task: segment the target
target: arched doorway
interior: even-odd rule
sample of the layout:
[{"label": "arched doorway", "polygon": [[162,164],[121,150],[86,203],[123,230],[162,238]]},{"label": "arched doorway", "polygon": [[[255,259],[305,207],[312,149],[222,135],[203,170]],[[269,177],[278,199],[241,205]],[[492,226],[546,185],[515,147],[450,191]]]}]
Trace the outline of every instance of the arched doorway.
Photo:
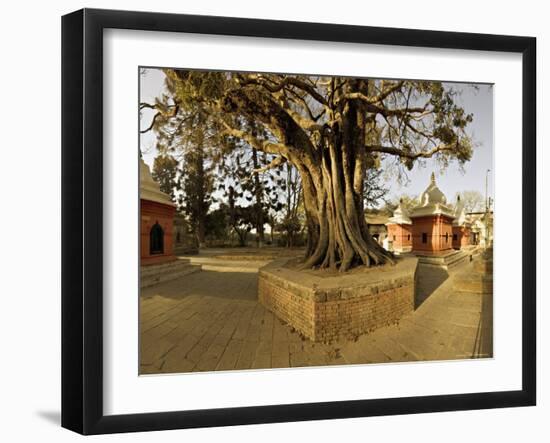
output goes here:
[{"label": "arched doorway", "polygon": [[161,226],[157,221],[152,227],[150,231],[150,255],[156,255],[164,253],[164,232]]}]

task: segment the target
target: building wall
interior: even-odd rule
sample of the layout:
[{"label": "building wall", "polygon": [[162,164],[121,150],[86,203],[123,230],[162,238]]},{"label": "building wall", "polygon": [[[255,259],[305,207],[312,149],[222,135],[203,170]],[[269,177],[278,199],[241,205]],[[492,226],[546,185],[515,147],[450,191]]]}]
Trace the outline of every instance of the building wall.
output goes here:
[{"label": "building wall", "polygon": [[[155,264],[170,261],[175,259],[174,252],[174,223],[175,209],[173,206],[142,199],[140,201],[140,251],[141,265]],[[158,222],[164,232],[164,252],[161,254],[150,255],[150,232],[153,225]]]},{"label": "building wall", "polygon": [[376,241],[380,244],[382,244],[383,240],[387,237],[388,233],[386,226],[382,224],[368,224],[369,233],[371,234]]},{"label": "building wall", "polygon": [[[452,233],[452,218],[442,215],[432,215],[434,216],[417,217],[413,219],[412,231],[413,233],[412,237],[413,241],[412,247],[414,252],[418,252],[430,254],[438,253],[452,250]],[[426,234],[426,242],[423,241],[423,234]]]},{"label": "building wall", "polygon": [[407,252],[411,251],[413,242],[413,236],[412,225],[400,224],[387,224],[388,236],[389,240],[392,244],[392,250],[399,252]]},{"label": "building wall", "polygon": [[452,245],[454,249],[460,249],[471,244],[471,240],[470,236],[471,232],[469,227],[457,226],[453,226],[452,230],[453,234],[453,240]]}]

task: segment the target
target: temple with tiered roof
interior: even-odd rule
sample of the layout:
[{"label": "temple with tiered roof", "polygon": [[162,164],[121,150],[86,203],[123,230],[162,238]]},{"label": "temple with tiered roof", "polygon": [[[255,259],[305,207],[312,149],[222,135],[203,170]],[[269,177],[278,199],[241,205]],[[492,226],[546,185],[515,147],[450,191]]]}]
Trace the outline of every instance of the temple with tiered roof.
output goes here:
[{"label": "temple with tiered roof", "polygon": [[412,248],[414,252],[420,252],[426,254],[437,254],[452,250],[452,223],[454,219],[454,213],[450,206],[448,206],[446,197],[443,193],[437,186],[434,173],[432,173],[430,183],[424,192],[420,196],[419,203],[411,212],[410,217],[412,221]]},{"label": "temple with tiered roof", "polygon": [[419,198],[418,203],[409,213],[404,207],[401,201],[386,225],[388,232],[388,239],[391,244],[390,248],[393,252],[400,253],[412,252],[422,255],[444,255],[456,250],[462,249],[472,243],[470,236],[471,228],[469,220],[459,196],[457,198],[457,203],[454,209],[448,204],[446,197],[436,184],[435,174],[432,173],[429,185]]}]

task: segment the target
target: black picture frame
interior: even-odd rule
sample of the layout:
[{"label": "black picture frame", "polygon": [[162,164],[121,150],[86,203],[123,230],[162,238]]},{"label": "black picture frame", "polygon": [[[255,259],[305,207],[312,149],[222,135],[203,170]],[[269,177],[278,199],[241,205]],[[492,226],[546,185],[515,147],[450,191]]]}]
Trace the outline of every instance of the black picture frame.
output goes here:
[{"label": "black picture frame", "polygon": [[[536,243],[533,238],[536,232],[536,38],[403,29],[172,14],[83,9],[64,16],[62,20],[62,426],[83,434],[94,434],[265,423],[495,408],[536,405]],[[523,191],[522,214],[522,390],[510,391],[314,403],[118,415],[103,415],[103,299],[103,240],[103,150],[102,146],[103,128],[103,31],[109,28],[155,31],[344,42],[517,53],[522,54],[522,177]]]}]

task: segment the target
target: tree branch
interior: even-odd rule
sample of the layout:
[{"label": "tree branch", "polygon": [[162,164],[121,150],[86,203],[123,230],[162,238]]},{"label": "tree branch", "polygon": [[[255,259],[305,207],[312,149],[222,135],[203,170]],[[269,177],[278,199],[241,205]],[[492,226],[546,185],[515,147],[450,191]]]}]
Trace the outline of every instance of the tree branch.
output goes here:
[{"label": "tree branch", "polygon": [[145,133],[151,130],[154,126],[157,119],[162,114],[161,112],[157,112],[153,117],[153,118],[149,126],[145,129],[140,131],[141,134]]},{"label": "tree branch", "polygon": [[255,174],[259,174],[271,169],[275,168],[286,162],[287,160],[285,157],[281,156],[277,157],[275,157],[269,164],[263,167],[259,168],[253,169],[252,173]]},{"label": "tree branch", "polygon": [[279,104],[284,111],[302,128],[311,131],[322,131],[323,125],[319,124],[315,121],[306,117],[304,117],[297,112],[291,109],[286,102],[282,96],[281,96],[279,100]]},{"label": "tree branch", "polygon": [[266,140],[259,140],[251,135],[247,132],[231,127],[227,122],[223,121],[223,125],[225,128],[223,131],[224,134],[240,139],[244,141],[258,150],[271,154],[287,154],[288,148],[285,144],[271,142]]},{"label": "tree branch", "polygon": [[458,146],[458,140],[457,143],[452,145],[442,144],[435,147],[428,151],[414,153],[401,149],[389,146],[375,145],[367,145],[366,149],[371,152],[376,152],[389,154],[413,160],[420,158],[430,158],[437,153],[446,151],[450,151],[454,149]]},{"label": "tree branch", "polygon": [[299,78],[287,76],[283,78],[281,82],[272,84],[269,84],[265,78],[261,76],[250,76],[247,78],[239,78],[240,83],[244,85],[253,84],[262,86],[268,90],[268,91],[273,93],[281,91],[286,85],[291,85],[296,87],[307,93],[318,102],[324,106],[328,105],[327,101],[320,93],[316,91],[314,87],[299,79]]},{"label": "tree branch", "polygon": [[158,117],[163,116],[167,118],[175,117],[179,111],[179,107],[177,103],[173,105],[165,106],[169,109],[172,108],[173,110],[169,113],[163,110],[162,107],[157,104],[152,105],[148,103],[142,102],[139,107],[140,111],[144,109],[154,109],[158,111],[153,117],[151,122],[149,126],[145,129],[140,131],[141,134],[145,133],[151,130],[154,126]]},{"label": "tree branch", "polygon": [[374,105],[381,102],[386,98],[392,93],[400,89],[403,85],[405,81],[400,81],[385,89],[375,96],[367,96],[360,92],[348,93],[343,95],[341,99],[354,100],[360,100],[368,104]]}]

